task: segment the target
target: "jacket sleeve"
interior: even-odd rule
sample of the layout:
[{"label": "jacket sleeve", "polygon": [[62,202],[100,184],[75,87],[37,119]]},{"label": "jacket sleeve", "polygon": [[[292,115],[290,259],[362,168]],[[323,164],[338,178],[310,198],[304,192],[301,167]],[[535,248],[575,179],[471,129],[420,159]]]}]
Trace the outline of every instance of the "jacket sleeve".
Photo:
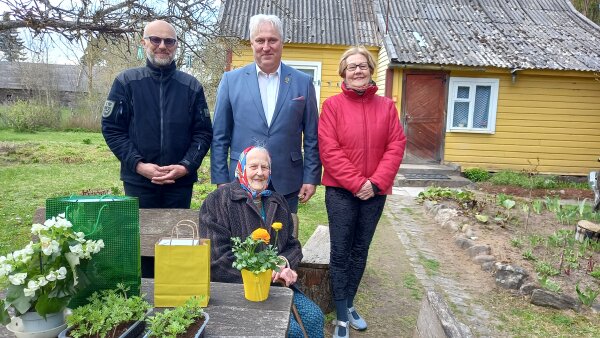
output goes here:
[{"label": "jacket sleeve", "polygon": [[136,166],[139,161],[143,160],[136,147],[129,137],[129,128],[130,122],[134,113],[132,108],[129,104],[129,96],[124,85],[120,80],[118,76],[114,81],[103,110],[102,117],[102,132],[106,142],[110,149],[126,168],[132,172],[136,173]]},{"label": "jacket sleeve", "polygon": [[[286,238],[278,241],[277,245],[283,248],[279,253],[281,255],[285,257],[288,261],[292,270],[297,270],[300,262],[303,256],[302,251],[301,245],[298,239],[293,237],[293,232],[292,228],[294,224],[291,214],[286,207],[286,214],[287,216],[284,224],[288,225],[289,229],[287,229]],[[283,198],[280,205],[287,204]]]},{"label": "jacket sleeve", "polygon": [[189,173],[197,171],[201,164],[204,157],[207,153],[210,147],[212,139],[212,127],[208,108],[204,92],[202,86],[198,83],[198,89],[194,91],[194,96],[193,105],[191,108],[193,116],[192,141],[184,157],[179,163],[180,164],[186,167]]},{"label": "jacket sleeve", "polygon": [[318,135],[319,145],[321,160],[326,171],[330,173],[343,188],[354,194],[356,194],[367,180],[358,169],[356,169],[341,147],[336,130],[337,126],[337,120],[336,115],[343,112],[338,112],[336,108],[329,99],[324,102],[319,122]]},{"label": "jacket sleeve", "polygon": [[406,138],[399,121],[398,113],[394,105],[390,102],[387,113],[389,117],[386,146],[384,154],[379,162],[375,171],[369,179],[374,184],[384,193],[393,185],[393,182],[396,175],[404,154],[406,142]]},{"label": "jacket sleeve", "polygon": [[321,174],[322,168],[319,156],[318,137],[318,107],[314,85],[313,86],[312,79],[308,81],[307,96],[307,103],[305,106],[303,117],[303,143],[304,157],[303,180],[303,184],[311,184],[318,185],[321,181]]},{"label": "jacket sleeve", "polygon": [[200,237],[211,239],[211,281],[231,283],[239,283],[241,280],[241,273],[232,266],[234,259],[231,242],[231,229],[221,221],[227,218],[221,214],[224,207],[218,197],[219,192],[222,196],[223,191],[215,191],[207,196],[200,209],[199,231]]},{"label": "jacket sleeve", "polygon": [[233,111],[231,102],[229,96],[228,73],[224,73],[218,88],[214,114],[213,135],[211,149],[211,182],[214,184],[229,183],[228,154],[231,143],[231,136],[233,125]]}]

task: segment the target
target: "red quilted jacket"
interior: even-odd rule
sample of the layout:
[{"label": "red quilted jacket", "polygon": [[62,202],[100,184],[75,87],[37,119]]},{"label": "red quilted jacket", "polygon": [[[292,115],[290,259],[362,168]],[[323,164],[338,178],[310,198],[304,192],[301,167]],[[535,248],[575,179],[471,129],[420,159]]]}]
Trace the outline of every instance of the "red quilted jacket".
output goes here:
[{"label": "red quilted jacket", "polygon": [[391,194],[393,182],[403,157],[406,141],[404,133],[399,121],[398,113],[393,102],[388,98],[376,95],[377,85],[370,86],[363,95],[359,95],[342,83],[342,92],[325,100],[320,117],[318,129],[318,137],[320,157],[324,168],[322,184],[326,186],[340,187],[356,194],[368,179],[380,189],[380,194]]}]

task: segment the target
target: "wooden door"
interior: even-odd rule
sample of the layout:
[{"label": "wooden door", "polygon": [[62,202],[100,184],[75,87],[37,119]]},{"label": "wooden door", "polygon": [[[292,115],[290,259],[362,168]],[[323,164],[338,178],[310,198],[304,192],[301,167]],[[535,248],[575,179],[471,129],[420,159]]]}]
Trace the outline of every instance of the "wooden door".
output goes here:
[{"label": "wooden door", "polygon": [[402,112],[402,121],[407,139],[406,154],[403,163],[440,163],[442,159],[444,130],[444,116],[446,97],[446,82],[447,74],[439,72],[405,72]]}]

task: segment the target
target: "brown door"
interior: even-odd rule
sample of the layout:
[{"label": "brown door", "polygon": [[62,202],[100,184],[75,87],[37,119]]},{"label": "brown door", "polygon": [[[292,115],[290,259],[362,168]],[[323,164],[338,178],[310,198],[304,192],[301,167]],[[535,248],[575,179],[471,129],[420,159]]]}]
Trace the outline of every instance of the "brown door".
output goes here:
[{"label": "brown door", "polygon": [[402,121],[407,139],[406,154],[403,163],[440,163],[442,156],[444,129],[444,116],[446,97],[446,80],[447,74],[438,72],[406,72],[404,80],[404,89],[402,111]]}]

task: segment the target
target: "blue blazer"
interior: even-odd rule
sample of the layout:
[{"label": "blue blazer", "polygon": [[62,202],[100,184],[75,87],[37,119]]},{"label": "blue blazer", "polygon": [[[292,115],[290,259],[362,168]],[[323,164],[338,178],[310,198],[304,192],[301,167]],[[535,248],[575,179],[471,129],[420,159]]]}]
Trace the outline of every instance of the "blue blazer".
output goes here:
[{"label": "blue blazer", "polygon": [[242,68],[224,73],[218,88],[214,117],[211,151],[211,180],[213,184],[232,182],[240,153],[248,146],[257,144],[264,145],[269,151],[272,159],[271,182],[278,193],[285,195],[299,190],[303,184],[319,185],[321,178],[321,163],[319,157],[317,140],[318,124],[318,111],[315,90],[310,76],[282,63],[278,95],[271,125],[267,125],[260,94],[255,62]]}]

